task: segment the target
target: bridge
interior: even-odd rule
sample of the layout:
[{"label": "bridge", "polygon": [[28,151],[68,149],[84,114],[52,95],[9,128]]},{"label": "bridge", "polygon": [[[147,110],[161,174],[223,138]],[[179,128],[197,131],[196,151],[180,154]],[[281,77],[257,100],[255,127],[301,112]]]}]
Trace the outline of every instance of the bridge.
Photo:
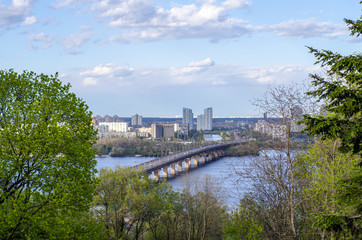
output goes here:
[{"label": "bridge", "polygon": [[176,170],[178,174],[184,172],[188,172],[192,167],[197,168],[198,166],[225,156],[226,148],[237,145],[245,143],[242,139],[238,141],[205,146],[190,150],[166,156],[154,159],[138,165],[134,166],[134,168],[141,169],[147,173],[150,178],[153,172],[154,177],[154,181],[159,181],[160,171],[162,171],[162,178],[168,178],[168,169],[170,166],[170,177],[176,176]]}]

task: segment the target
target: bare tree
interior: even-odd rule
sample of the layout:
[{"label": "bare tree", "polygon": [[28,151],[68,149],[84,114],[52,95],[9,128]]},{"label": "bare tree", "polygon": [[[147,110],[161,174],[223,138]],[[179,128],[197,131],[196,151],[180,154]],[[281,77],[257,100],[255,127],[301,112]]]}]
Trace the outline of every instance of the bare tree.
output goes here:
[{"label": "bare tree", "polygon": [[304,94],[307,91],[306,86],[294,83],[289,85],[282,85],[274,87],[269,87],[261,99],[253,99],[252,103],[259,108],[263,112],[267,112],[275,121],[265,121],[257,124],[264,124],[273,138],[267,142],[268,150],[260,149],[260,155],[248,162],[248,166],[237,171],[240,176],[252,181],[252,195],[262,208],[258,214],[261,214],[265,232],[268,238],[275,239],[298,239],[297,211],[302,201],[298,195],[298,183],[296,182],[294,156],[292,149],[293,138],[292,134],[300,129],[296,123],[302,118],[303,114],[313,112],[316,106],[312,98]]}]

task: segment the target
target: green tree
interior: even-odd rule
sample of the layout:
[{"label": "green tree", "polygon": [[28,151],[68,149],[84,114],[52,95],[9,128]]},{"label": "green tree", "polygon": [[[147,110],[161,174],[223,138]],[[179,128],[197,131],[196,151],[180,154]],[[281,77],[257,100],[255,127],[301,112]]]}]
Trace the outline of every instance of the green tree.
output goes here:
[{"label": "green tree", "polygon": [[[311,77],[316,90],[309,92],[309,94],[316,97],[325,104],[324,110],[324,114],[316,115],[305,115],[304,122],[307,126],[306,131],[311,135],[319,135],[324,139],[340,139],[341,143],[340,151],[345,152],[350,152],[354,154],[362,155],[362,75],[362,55],[358,53],[345,56],[328,50],[319,50],[309,47],[310,51],[317,59],[316,64],[319,64],[326,69],[326,75],[322,76],[317,74],[312,74]],[[352,235],[361,237],[359,229],[361,224],[362,210],[362,163],[361,160],[354,170],[354,175],[340,183],[343,190],[340,195],[339,201],[350,205],[355,211],[351,214],[322,215],[321,227],[334,232],[337,234],[348,229]],[[345,21],[349,27],[352,36],[359,37],[362,32],[362,24],[361,20],[354,21],[345,19]]]},{"label": "green tree", "polygon": [[230,240],[253,240],[264,239],[263,234],[263,229],[262,225],[258,223],[255,219],[255,215],[253,211],[250,206],[256,203],[254,201],[251,205],[249,199],[245,198],[240,201],[239,208],[231,212],[228,223],[226,224],[225,229],[223,233],[223,239]]},{"label": "green tree", "polygon": [[[360,159],[357,155],[353,155],[339,152],[338,148],[340,145],[339,141],[326,140],[322,141],[318,140],[308,150],[297,157],[297,173],[299,185],[302,191],[304,200],[305,214],[303,215],[307,220],[305,224],[317,230],[318,235],[315,239],[324,239],[333,237],[333,234],[324,230],[318,231],[318,218],[322,215],[350,214],[354,211],[348,205],[339,201],[338,196],[340,189],[338,182],[350,177],[353,173],[353,167],[357,164]],[[311,239],[310,234],[307,239]]]},{"label": "green tree", "polygon": [[[69,91],[70,85],[63,85],[56,75],[52,76],[25,71],[21,74],[17,73],[12,70],[5,71],[1,70],[0,75],[0,234],[2,239],[26,238],[61,238],[73,235],[78,231],[83,232],[86,224],[72,224],[72,228],[64,222],[71,218],[76,219],[87,210],[95,188],[95,168],[96,162],[92,146],[95,142],[95,131],[91,122],[91,115],[85,102]],[[41,231],[34,226],[38,226],[42,224]],[[61,236],[53,236],[57,231]]]},{"label": "green tree", "polygon": [[138,239],[150,228],[154,236],[158,236],[157,221],[162,214],[167,211],[170,206],[167,201],[171,192],[169,186],[164,183],[158,184],[147,178],[146,173],[130,167],[126,168],[116,167],[112,169],[101,169],[99,177],[100,181],[94,201],[95,204],[94,209],[96,215],[103,223],[105,231],[105,235],[107,239]]}]

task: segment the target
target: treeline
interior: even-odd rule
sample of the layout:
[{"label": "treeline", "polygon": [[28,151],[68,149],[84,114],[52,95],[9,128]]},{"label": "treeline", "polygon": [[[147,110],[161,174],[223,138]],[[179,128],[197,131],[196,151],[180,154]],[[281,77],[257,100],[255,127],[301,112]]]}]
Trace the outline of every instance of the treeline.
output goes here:
[{"label": "treeline", "polygon": [[[133,139],[117,138],[111,138],[107,139],[99,139],[93,147],[99,156],[105,155],[109,155],[113,157],[122,157],[139,155],[152,157],[156,157],[165,156],[170,154],[188,150],[194,148],[202,146],[203,142],[191,142],[186,144],[182,142],[170,141],[159,141],[147,139],[131,138]],[[233,147],[228,149],[227,154],[229,156],[236,156],[257,155],[259,150],[255,148],[253,148],[254,144],[252,143],[247,143],[239,147]]]},{"label": "treeline", "polygon": [[[113,157],[122,157],[139,155],[143,156],[156,157],[164,156],[202,146],[203,142],[193,142],[185,144],[185,143],[174,141],[159,141],[147,139],[131,138],[133,139],[119,138],[110,138],[108,139],[99,139],[93,147],[99,156],[105,155],[109,155]],[[258,138],[256,141],[249,141],[237,146],[232,146],[227,149],[226,156],[234,157],[251,156],[257,156],[261,150],[270,149],[274,149],[283,145],[283,141],[267,139],[267,140]],[[297,150],[303,150],[307,148],[309,144],[307,141],[300,141],[296,142],[292,142],[290,148]]]},{"label": "treeline", "polygon": [[185,143],[174,141],[159,141],[155,140],[134,138],[130,139],[120,138],[110,138],[108,139],[99,139],[93,148],[97,151],[98,155],[109,155],[115,157],[133,156],[136,155],[149,156],[153,157],[164,156],[174,153],[191,149],[201,145],[201,143],[194,142],[185,144]]}]

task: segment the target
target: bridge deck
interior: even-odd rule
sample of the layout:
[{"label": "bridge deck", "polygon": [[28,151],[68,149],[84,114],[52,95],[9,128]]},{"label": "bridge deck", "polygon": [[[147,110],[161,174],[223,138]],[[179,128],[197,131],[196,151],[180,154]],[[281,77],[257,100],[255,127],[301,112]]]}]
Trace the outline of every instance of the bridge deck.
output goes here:
[{"label": "bridge deck", "polygon": [[150,173],[156,170],[158,170],[173,163],[176,163],[187,158],[190,158],[196,155],[197,155],[211,151],[226,148],[232,146],[238,145],[243,143],[246,141],[237,141],[235,142],[216,144],[202,147],[186,151],[170,155],[154,159],[138,165],[134,166],[134,168],[141,169],[142,169],[148,173]]}]

